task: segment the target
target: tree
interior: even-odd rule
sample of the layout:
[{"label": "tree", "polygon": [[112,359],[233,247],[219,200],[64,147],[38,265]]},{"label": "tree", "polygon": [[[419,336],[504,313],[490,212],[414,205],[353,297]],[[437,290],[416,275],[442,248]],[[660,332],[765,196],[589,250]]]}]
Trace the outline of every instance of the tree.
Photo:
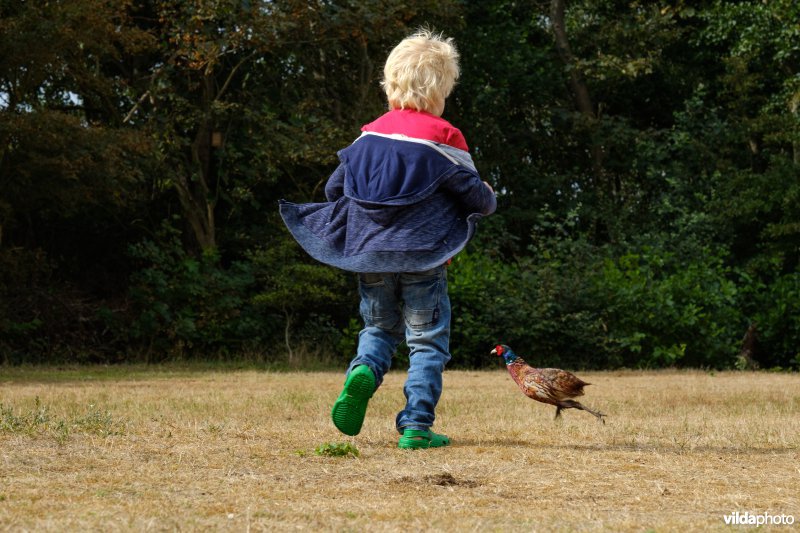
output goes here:
[{"label": "tree", "polygon": [[9,360],[35,360],[57,351],[79,357],[83,343],[101,344],[105,329],[95,315],[97,298],[108,297],[125,277],[124,242],[136,230],[129,223],[136,218],[143,201],[142,185],[148,172],[150,145],[146,136],[121,124],[129,57],[150,46],[149,35],[130,25],[129,2],[55,2],[0,2],[0,266],[0,349]]},{"label": "tree", "polygon": [[[378,83],[384,58],[400,39],[423,25],[457,38],[463,73],[443,115],[464,131],[478,170],[498,190],[499,213],[481,223],[477,239],[451,269],[455,321],[462,325],[453,335],[453,353],[468,365],[490,332],[502,329],[521,343],[544,348],[552,364],[597,366],[688,364],[732,366],[745,330],[751,355],[763,367],[797,365],[800,172],[798,6],[792,0],[669,2],[575,0],[458,2],[412,1],[91,0],[18,2],[0,0],[0,349],[6,362],[62,357],[109,360],[153,346],[152,358],[224,354],[265,346],[314,342],[333,347],[356,313],[347,275],[316,263],[301,252],[280,222],[276,200],[319,201],[337,156],[386,105]],[[486,286],[498,301],[486,306]]]},{"label": "tree", "polygon": [[[143,170],[142,159],[148,148],[147,140],[137,133],[121,126],[120,104],[124,99],[125,55],[136,53],[150,44],[148,34],[130,26],[126,3],[51,2],[46,4],[6,2],[0,5],[0,229],[0,246],[43,245],[46,240],[38,235],[49,220],[73,216],[87,209],[123,204],[130,197],[122,191],[136,186]],[[57,232],[47,245],[55,245],[65,234]]]}]

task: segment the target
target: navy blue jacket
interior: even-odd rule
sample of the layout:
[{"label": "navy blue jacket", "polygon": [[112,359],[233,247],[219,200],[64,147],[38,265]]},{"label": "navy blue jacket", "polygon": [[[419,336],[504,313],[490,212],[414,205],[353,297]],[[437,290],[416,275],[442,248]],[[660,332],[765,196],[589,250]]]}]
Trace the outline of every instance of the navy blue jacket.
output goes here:
[{"label": "navy blue jacket", "polygon": [[351,145],[338,153],[340,164],[328,180],[325,191],[328,202],[296,204],[281,200],[280,212],[289,230],[302,247],[316,260],[345,270],[357,272],[421,272],[442,265],[462,249],[473,235],[478,218],[496,211],[495,194],[481,181],[468,152],[447,145],[401,135],[365,132]]}]

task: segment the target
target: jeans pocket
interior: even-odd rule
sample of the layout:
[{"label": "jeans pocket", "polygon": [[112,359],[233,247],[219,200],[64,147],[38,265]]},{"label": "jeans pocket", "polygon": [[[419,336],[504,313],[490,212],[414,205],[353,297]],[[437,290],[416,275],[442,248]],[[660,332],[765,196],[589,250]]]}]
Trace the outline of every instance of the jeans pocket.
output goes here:
[{"label": "jeans pocket", "polygon": [[438,322],[439,314],[439,308],[425,309],[415,309],[406,305],[403,310],[404,318],[406,323],[411,329],[420,330],[434,325]]},{"label": "jeans pocket", "polygon": [[403,276],[410,278],[431,278],[438,277],[442,272],[442,267],[441,266],[433,268],[427,271],[408,273],[404,273]]},{"label": "jeans pocket", "polygon": [[405,321],[408,327],[417,330],[427,329],[437,324],[439,320],[441,291],[443,287],[443,271],[441,266],[426,272],[401,274],[404,305],[403,312]]},{"label": "jeans pocket", "polygon": [[361,298],[360,307],[360,313],[366,326],[373,326],[386,331],[392,331],[398,326],[400,319],[398,304],[393,289],[382,274],[362,273],[359,277],[359,290]]},{"label": "jeans pocket", "polygon": [[379,287],[385,285],[385,279],[383,275],[375,273],[358,273],[359,284],[368,287]]}]

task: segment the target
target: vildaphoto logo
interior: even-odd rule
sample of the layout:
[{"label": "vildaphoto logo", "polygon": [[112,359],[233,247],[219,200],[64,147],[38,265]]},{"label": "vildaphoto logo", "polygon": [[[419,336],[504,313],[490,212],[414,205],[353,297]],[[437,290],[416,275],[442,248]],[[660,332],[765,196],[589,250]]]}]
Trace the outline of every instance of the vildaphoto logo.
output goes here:
[{"label": "vildaphoto logo", "polygon": [[777,514],[773,515],[768,513],[755,514],[746,511],[742,513],[736,512],[722,516],[726,525],[751,525],[755,526],[770,525],[790,525],[794,524],[795,520],[793,515]]}]

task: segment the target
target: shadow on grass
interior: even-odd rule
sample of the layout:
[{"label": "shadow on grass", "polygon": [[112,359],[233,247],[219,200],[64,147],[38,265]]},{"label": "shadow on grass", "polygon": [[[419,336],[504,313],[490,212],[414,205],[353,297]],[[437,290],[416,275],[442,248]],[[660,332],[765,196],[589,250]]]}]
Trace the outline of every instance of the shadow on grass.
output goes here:
[{"label": "shadow on grass", "polygon": [[732,455],[770,455],[791,454],[800,452],[800,447],[794,446],[788,446],[770,448],[738,446],[709,446],[701,445],[697,446],[633,444],[628,445],[622,444],[544,444],[518,439],[496,438],[498,439],[454,439],[452,446],[457,447],[479,447],[496,446],[514,448],[530,448],[569,451],[596,452],[639,452],[683,454],[692,453],[714,453]]}]

